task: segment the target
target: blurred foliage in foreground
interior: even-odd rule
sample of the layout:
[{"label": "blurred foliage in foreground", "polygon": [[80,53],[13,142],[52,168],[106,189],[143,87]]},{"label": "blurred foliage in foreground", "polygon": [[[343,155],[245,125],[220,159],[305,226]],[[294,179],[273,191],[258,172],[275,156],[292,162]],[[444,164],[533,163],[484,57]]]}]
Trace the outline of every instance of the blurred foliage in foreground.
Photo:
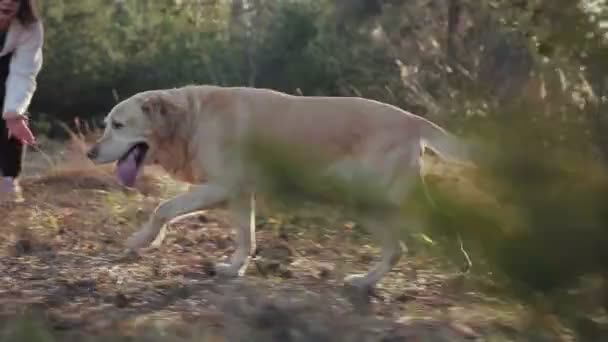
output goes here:
[{"label": "blurred foliage in foreground", "polygon": [[599,298],[595,291],[592,307],[582,309],[578,290],[591,278],[605,284],[608,267],[606,247],[608,243],[608,173],[604,164],[572,149],[546,150],[535,131],[542,123],[532,128],[512,124],[498,127],[484,126],[487,138],[479,138],[482,147],[473,158],[476,167],[458,170],[455,178],[449,179],[450,165],[443,165],[443,172],[426,175],[430,200],[426,196],[420,184],[398,209],[389,207],[381,188],[377,187],[373,179],[362,176],[346,180],[328,176],[324,171],[324,163],[315,162],[313,154],[295,150],[291,147],[263,143],[252,144],[250,159],[264,177],[261,185],[264,192],[288,207],[297,208],[304,202],[311,201],[343,209],[346,217],[357,219],[363,214],[383,217],[395,209],[402,213],[403,233],[407,241],[412,241],[411,236],[423,234],[434,250],[453,256],[454,245],[460,236],[473,260],[473,271],[491,277],[503,290],[536,305],[543,303],[544,310],[576,316],[586,310],[605,310],[608,303],[604,292]]}]

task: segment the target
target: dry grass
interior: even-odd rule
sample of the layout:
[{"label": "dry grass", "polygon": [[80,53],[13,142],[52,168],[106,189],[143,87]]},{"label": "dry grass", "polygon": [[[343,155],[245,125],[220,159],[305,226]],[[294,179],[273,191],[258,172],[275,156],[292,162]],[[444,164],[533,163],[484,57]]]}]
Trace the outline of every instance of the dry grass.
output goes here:
[{"label": "dry grass", "polygon": [[[230,225],[223,210],[204,212],[172,224],[162,246],[148,249],[137,259],[123,259],[123,242],[146,218],[161,199],[181,189],[183,185],[172,181],[160,172],[148,171],[139,179],[136,190],[126,191],[117,184],[110,168],[94,167],[83,155],[93,135],[73,131],[71,142],[51,152],[54,165],[24,179],[26,204],[0,209],[3,233],[0,239],[0,316],[14,322],[0,332],[0,341],[50,341],[59,334],[67,340],[136,336],[142,340],[205,341],[393,341],[399,340],[456,341],[493,336],[495,341],[525,340],[526,308],[483,294],[476,279],[455,278],[433,257],[421,255],[408,257],[385,279],[368,305],[355,302],[341,286],[342,274],[364,271],[378,254],[365,238],[354,234],[350,224],[313,211],[307,215],[270,213],[261,216],[258,228],[259,249],[256,263],[250,267],[245,278],[232,281],[221,281],[213,276],[208,265],[231,254],[233,247]],[[32,312],[42,318],[43,328],[32,329],[30,320],[20,320],[23,314]],[[49,162],[33,152],[28,158],[30,165]]]},{"label": "dry grass", "polygon": [[[25,178],[24,183],[26,188],[38,189],[37,185],[52,186],[54,190],[67,188],[72,189],[102,189],[108,191],[125,191],[118,183],[111,165],[96,166],[86,157],[86,153],[93,142],[100,136],[100,132],[81,125],[77,119],[74,131],[65,125],[65,129],[71,135],[68,143],[61,146],[53,146],[53,142],[46,142],[51,149],[62,149],[52,156],[39,148],[33,152],[38,152],[39,157],[35,162],[39,165],[27,165],[37,170],[44,169],[43,173],[35,177]],[[134,190],[145,195],[159,195],[159,190],[158,171],[148,168],[139,179]]]}]

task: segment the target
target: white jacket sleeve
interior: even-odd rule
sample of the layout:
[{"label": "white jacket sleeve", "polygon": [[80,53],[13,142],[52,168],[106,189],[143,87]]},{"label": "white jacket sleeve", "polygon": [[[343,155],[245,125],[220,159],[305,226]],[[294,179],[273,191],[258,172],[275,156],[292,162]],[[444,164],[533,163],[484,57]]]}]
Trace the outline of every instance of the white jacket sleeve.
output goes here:
[{"label": "white jacket sleeve", "polygon": [[3,112],[3,117],[7,119],[7,113],[15,113],[22,116],[27,110],[37,86],[36,77],[41,69],[43,57],[42,52],[44,35],[42,23],[39,21],[30,25],[27,33],[19,41],[10,63],[9,75],[6,81],[6,89]]}]

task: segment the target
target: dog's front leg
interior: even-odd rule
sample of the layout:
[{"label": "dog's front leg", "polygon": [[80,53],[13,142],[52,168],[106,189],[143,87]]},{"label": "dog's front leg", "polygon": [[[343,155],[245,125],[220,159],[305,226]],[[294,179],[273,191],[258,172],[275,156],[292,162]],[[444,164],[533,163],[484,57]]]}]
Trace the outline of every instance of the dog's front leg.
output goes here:
[{"label": "dog's front leg", "polygon": [[220,263],[215,266],[216,273],[221,276],[232,277],[242,276],[246,270],[251,257],[255,252],[256,247],[255,238],[255,195],[251,194],[249,198],[238,198],[229,204],[229,208],[236,224],[236,250],[230,258],[230,263]]},{"label": "dog's front leg", "polygon": [[130,251],[134,251],[149,246],[155,239],[164,226],[172,220],[176,218],[196,211],[208,209],[221,204],[226,201],[228,197],[228,193],[225,188],[219,185],[211,183],[207,183],[192,188],[187,192],[177,196],[160,204],[155,210],[148,221],[134,234],[127,240],[126,245]]}]

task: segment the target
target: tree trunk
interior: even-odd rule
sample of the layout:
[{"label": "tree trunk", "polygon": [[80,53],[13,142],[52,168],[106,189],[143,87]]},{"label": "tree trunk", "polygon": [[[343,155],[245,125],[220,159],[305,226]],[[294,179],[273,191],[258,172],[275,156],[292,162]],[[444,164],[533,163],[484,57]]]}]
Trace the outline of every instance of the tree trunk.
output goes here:
[{"label": "tree trunk", "polygon": [[455,64],[456,53],[455,40],[455,34],[459,25],[461,16],[462,9],[462,5],[461,0],[449,0],[448,11],[448,19],[446,37],[446,50],[445,54],[449,65]]}]

